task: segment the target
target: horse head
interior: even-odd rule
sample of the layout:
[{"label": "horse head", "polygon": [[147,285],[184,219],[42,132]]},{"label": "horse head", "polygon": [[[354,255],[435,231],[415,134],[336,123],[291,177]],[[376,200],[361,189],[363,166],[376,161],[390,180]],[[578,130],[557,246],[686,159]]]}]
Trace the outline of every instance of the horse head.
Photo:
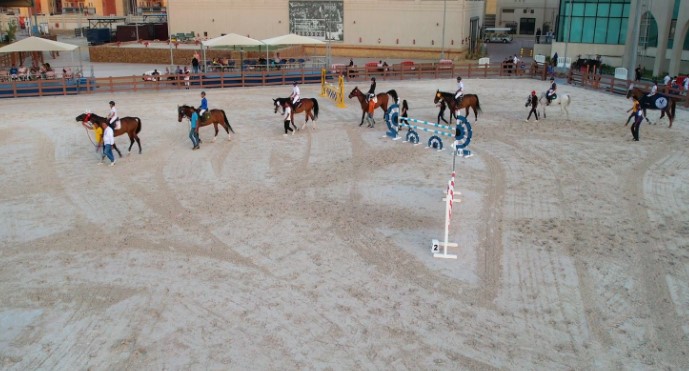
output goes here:
[{"label": "horse head", "polygon": [[191,119],[192,114],[195,109],[194,107],[185,105],[181,105],[183,106],[178,106],[178,122],[181,122],[184,117]]},{"label": "horse head", "polygon": [[276,99],[273,99],[274,105],[274,113],[277,113],[277,111],[280,105],[281,105],[280,102],[280,98]]},{"label": "horse head", "polygon": [[362,94],[360,90],[355,85],[355,88],[351,91],[349,95],[349,99],[350,99],[355,96],[361,96]]},{"label": "horse head", "polygon": [[438,90],[436,92],[434,99],[434,104],[436,104],[441,100],[443,99],[442,93]]}]

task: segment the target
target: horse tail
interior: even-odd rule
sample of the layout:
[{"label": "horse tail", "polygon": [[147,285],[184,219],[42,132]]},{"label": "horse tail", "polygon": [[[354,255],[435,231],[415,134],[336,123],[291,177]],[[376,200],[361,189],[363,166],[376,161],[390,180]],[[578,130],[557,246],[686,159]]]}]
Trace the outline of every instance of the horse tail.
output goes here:
[{"label": "horse tail", "polygon": [[392,89],[388,91],[387,94],[391,95],[393,97],[395,104],[399,98],[398,99],[398,95],[396,91],[397,90]]},{"label": "horse tail", "polygon": [[226,123],[229,129],[232,133],[235,133],[231,126],[224,110],[219,110],[222,112],[224,119],[225,125]]},{"label": "horse tail", "polygon": [[479,112],[482,112],[482,110],[480,106],[478,95],[474,95],[476,98],[476,107]]},{"label": "horse tail", "polygon": [[319,109],[319,105],[317,100],[316,98],[312,98],[313,103],[314,107],[314,122],[318,117]]},{"label": "horse tail", "polygon": [[137,134],[141,131],[142,125],[141,119],[137,117],[135,117],[135,118],[137,122],[137,127],[135,131],[136,135]]}]

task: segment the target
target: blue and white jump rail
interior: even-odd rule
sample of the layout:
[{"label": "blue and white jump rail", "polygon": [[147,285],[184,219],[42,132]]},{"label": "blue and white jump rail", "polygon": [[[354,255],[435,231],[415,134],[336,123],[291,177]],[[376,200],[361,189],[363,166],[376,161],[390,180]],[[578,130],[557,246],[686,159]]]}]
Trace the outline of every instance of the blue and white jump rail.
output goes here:
[{"label": "blue and white jump rail", "polygon": [[[440,151],[444,149],[443,138],[454,138],[454,146],[458,156],[464,157],[468,157],[472,156],[471,151],[465,148],[470,144],[472,136],[472,128],[466,117],[459,115],[457,118],[457,123],[455,127],[435,123],[411,118],[404,118],[400,117],[398,104],[392,104],[385,113],[385,119],[388,129],[386,136],[396,140],[400,139],[399,130],[405,127],[410,129],[406,134],[404,141],[417,145],[420,141],[419,131],[430,133],[431,135],[427,143],[427,147],[436,149]],[[403,120],[407,122],[400,122]]]}]

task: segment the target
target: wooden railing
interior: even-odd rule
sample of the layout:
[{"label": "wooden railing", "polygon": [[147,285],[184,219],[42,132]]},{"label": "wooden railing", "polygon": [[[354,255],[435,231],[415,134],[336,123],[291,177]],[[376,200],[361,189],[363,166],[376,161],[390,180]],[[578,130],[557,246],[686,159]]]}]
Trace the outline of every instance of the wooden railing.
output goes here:
[{"label": "wooden railing", "polygon": [[[650,91],[653,84],[647,81],[636,81],[617,79],[611,75],[605,75],[576,71],[572,69],[567,75],[567,80],[569,84],[597,90],[603,90],[611,93],[620,94],[626,94],[631,84],[645,91]],[[689,95],[680,88],[673,88],[669,86],[658,85],[658,93],[661,93],[680,104],[689,107]]]}]

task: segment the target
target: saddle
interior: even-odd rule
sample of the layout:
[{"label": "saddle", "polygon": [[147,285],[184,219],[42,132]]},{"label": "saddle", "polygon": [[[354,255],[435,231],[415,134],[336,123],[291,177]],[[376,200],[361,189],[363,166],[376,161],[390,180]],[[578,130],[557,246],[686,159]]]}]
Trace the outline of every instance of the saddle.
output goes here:
[{"label": "saddle", "polygon": [[206,120],[210,119],[210,109],[206,111],[200,118],[201,121],[208,121]]}]

